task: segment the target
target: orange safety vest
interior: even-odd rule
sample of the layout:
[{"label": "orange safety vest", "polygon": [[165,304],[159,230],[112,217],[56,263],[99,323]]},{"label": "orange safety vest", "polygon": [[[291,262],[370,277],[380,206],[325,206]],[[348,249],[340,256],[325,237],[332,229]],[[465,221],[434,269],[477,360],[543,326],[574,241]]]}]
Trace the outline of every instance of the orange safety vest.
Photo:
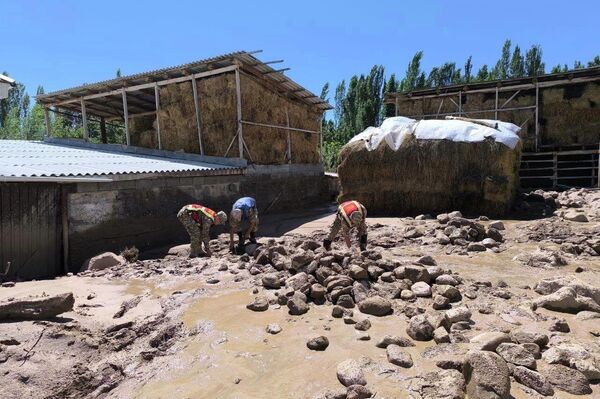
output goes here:
[{"label": "orange safety vest", "polygon": [[348,201],[341,204],[338,208],[338,215],[340,215],[342,219],[346,222],[348,226],[352,226],[352,222],[350,218],[351,214],[358,211],[364,217],[362,208],[361,204],[357,201]]},{"label": "orange safety vest", "polygon": [[209,208],[196,204],[191,204],[186,206],[186,210],[191,213],[192,218],[198,223],[201,223],[200,216],[199,218],[198,212],[201,212],[206,216],[214,223],[215,218],[217,213]]}]

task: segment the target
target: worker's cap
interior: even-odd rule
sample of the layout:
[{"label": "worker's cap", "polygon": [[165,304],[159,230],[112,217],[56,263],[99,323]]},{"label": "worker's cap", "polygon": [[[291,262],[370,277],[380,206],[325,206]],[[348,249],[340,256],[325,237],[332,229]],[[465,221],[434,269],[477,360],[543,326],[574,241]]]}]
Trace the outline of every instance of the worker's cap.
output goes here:
[{"label": "worker's cap", "polygon": [[217,217],[220,219],[221,223],[226,223],[227,221],[227,215],[224,211],[220,211],[217,213]]},{"label": "worker's cap", "polygon": [[243,212],[242,211],[241,209],[233,209],[230,214],[231,220],[233,221],[237,221],[237,222],[241,221]]},{"label": "worker's cap", "polygon": [[362,221],[363,219],[363,217],[361,213],[357,211],[355,211],[350,215],[350,219],[354,222],[358,223]]}]

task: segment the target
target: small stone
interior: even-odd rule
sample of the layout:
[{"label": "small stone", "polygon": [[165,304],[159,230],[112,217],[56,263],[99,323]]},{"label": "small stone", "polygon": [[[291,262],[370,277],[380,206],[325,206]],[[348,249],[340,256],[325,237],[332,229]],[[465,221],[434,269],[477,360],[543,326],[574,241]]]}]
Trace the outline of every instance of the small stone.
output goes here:
[{"label": "small stone", "polygon": [[532,353],[520,345],[512,343],[502,343],[497,347],[496,351],[505,361],[519,366],[523,366],[532,369],[536,369],[536,361]]},{"label": "small stone", "polygon": [[432,294],[430,285],[424,282],[416,282],[411,286],[411,290],[414,292],[417,297],[430,297]]},{"label": "small stone", "polygon": [[433,266],[437,265],[437,263],[433,257],[429,255],[427,255],[422,257],[417,260],[417,263],[428,266]]},{"label": "small stone", "polygon": [[469,321],[471,318],[472,314],[470,310],[465,306],[459,306],[461,307],[454,308],[447,311],[446,310],[446,315],[451,324],[460,321]]},{"label": "small stone", "polygon": [[507,343],[511,342],[510,336],[508,334],[501,332],[485,332],[474,337],[469,341],[472,343],[473,349],[486,351],[490,351],[495,352],[498,346],[503,343]]},{"label": "small stone", "polygon": [[268,310],[269,304],[267,297],[260,296],[259,297],[255,297],[254,301],[246,306],[246,308],[250,310],[259,312]]},{"label": "small stone", "polygon": [[355,324],[354,327],[357,330],[362,331],[366,331],[370,329],[371,327],[371,322],[368,320],[370,319],[363,319]]},{"label": "small stone", "polygon": [[349,270],[349,274],[353,279],[358,280],[368,279],[368,271],[365,269],[357,265],[352,265]]},{"label": "small stone", "polygon": [[455,286],[459,284],[459,282],[452,275],[446,274],[442,274],[435,279],[435,283],[439,285],[448,285]]},{"label": "small stone", "polygon": [[299,293],[295,292],[293,296],[287,300],[287,306],[289,310],[289,315],[301,315],[307,313],[309,309],[309,306]]},{"label": "small stone", "polygon": [[329,342],[327,337],[323,336],[319,336],[311,339],[306,344],[309,349],[317,351],[323,351],[329,346]]},{"label": "small stone", "polygon": [[351,315],[345,315],[343,318],[344,323],[348,325],[353,325],[357,323]]},{"label": "small stone", "polygon": [[463,368],[463,372],[466,382],[466,392],[469,398],[491,398],[506,399],[510,398],[510,382],[509,369],[506,363],[500,356],[495,353],[487,351],[472,351],[467,354]]},{"label": "small stone", "polygon": [[408,301],[413,299],[417,297],[416,296],[415,294],[412,290],[408,290],[404,289],[406,290],[402,290],[400,294],[400,298],[403,300]]},{"label": "small stone", "polygon": [[533,355],[535,359],[537,359],[541,358],[541,352],[540,347],[536,344],[532,342],[528,343],[522,343],[521,345]]},{"label": "small stone", "polygon": [[554,395],[554,390],[551,385],[543,375],[537,372],[522,366],[516,366],[513,370],[512,374],[517,382],[530,388],[545,396],[550,396]]},{"label": "small stone", "polygon": [[501,221],[494,221],[489,224],[490,229],[491,228],[493,228],[497,230],[505,230],[505,227],[503,222]]},{"label": "small stone", "polygon": [[387,346],[386,352],[388,361],[393,364],[405,368],[409,368],[413,366],[413,362],[412,358],[409,353],[402,350],[400,346],[393,344]]},{"label": "small stone", "polygon": [[406,330],[407,334],[413,339],[419,341],[430,341],[433,337],[434,327],[430,322],[425,314],[420,314],[411,318],[409,322],[408,326]]},{"label": "small stone", "polygon": [[558,319],[553,322],[549,329],[551,331],[557,332],[568,333],[570,332],[570,327],[566,320],[564,319]]},{"label": "small stone", "polygon": [[393,272],[383,272],[380,277],[381,281],[390,283],[395,281],[395,277],[393,273]]},{"label": "small stone", "polygon": [[369,334],[365,332],[361,332],[357,337],[357,340],[362,341],[367,341],[371,339],[370,335]]},{"label": "small stone", "polygon": [[344,315],[344,308],[342,308],[342,307],[337,305],[332,308],[332,317],[337,318],[342,318]]},{"label": "small stone", "polygon": [[343,294],[345,295],[340,295],[338,299],[337,300],[337,305],[347,309],[354,308],[355,304],[354,305],[354,301],[352,298],[349,294]]},{"label": "small stone", "polygon": [[366,314],[370,314],[376,316],[384,316],[392,312],[391,303],[388,299],[378,296],[372,296],[358,303],[358,307],[361,312]]},{"label": "small stone", "polygon": [[585,375],[579,371],[563,365],[557,364],[552,364],[547,366],[546,366],[540,371],[542,375],[544,375],[549,383],[554,387],[562,391],[575,395],[589,395],[593,392]]},{"label": "small stone", "polygon": [[467,245],[467,251],[472,252],[483,252],[487,250],[486,246],[480,243],[474,242],[472,242]]},{"label": "small stone", "polygon": [[7,288],[13,287],[15,286],[15,282],[11,281],[6,281],[8,282],[3,282],[1,285],[2,287]]},{"label": "small stone", "polygon": [[578,212],[574,211],[568,211],[570,212],[566,212],[563,216],[564,219],[575,222],[584,222],[584,223],[589,221],[586,215],[583,213]]},{"label": "small stone", "polygon": [[280,279],[277,273],[268,273],[264,275],[263,275],[261,280],[264,287],[268,289],[278,289],[282,286],[281,285]]},{"label": "small stone", "polygon": [[352,385],[347,388],[345,399],[366,399],[371,398],[373,394],[372,393],[370,389],[365,386],[361,385]]},{"label": "small stone", "polygon": [[211,278],[206,281],[209,284],[216,284],[220,282],[220,280],[216,278]]},{"label": "small stone", "polygon": [[274,323],[267,325],[266,330],[267,333],[275,335],[276,334],[280,333],[282,330],[282,329],[278,324]]},{"label": "small stone", "polygon": [[352,385],[366,385],[367,383],[362,370],[359,363],[352,359],[347,359],[337,365],[336,370],[337,378],[344,386],[348,387]]}]

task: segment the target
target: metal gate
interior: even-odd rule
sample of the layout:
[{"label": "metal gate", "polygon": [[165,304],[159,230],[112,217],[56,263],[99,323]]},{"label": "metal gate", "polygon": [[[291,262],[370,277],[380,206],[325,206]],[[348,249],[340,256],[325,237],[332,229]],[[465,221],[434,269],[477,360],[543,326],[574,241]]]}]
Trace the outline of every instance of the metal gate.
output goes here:
[{"label": "metal gate", "polygon": [[62,255],[61,198],[60,185],[49,183],[0,183],[0,273],[11,278],[29,279],[53,277],[61,273]]}]

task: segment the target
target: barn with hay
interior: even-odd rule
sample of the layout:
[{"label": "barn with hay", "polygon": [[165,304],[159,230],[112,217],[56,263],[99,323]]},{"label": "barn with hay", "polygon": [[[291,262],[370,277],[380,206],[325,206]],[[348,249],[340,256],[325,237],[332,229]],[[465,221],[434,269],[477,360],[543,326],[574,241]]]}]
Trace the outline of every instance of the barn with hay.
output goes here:
[{"label": "barn with hay", "polygon": [[[44,107],[46,119],[46,138],[42,141],[0,141],[0,273],[9,273],[11,278],[38,278],[78,271],[86,259],[104,251],[118,252],[133,245],[144,253],[187,241],[188,237],[175,215],[184,204],[201,203],[214,209],[228,209],[239,196],[255,196],[261,214],[284,211],[296,206],[299,197],[307,204],[329,200],[330,193],[321,160],[321,122],[323,115],[332,106],[284,75],[289,68],[272,68],[282,60],[262,62],[251,52],[242,51],[171,67],[84,85],[38,96],[36,101]],[[62,138],[52,129],[59,116],[79,137]]]},{"label": "barn with hay", "polygon": [[339,157],[338,173],[341,185],[340,201],[355,199],[364,204],[371,214],[412,215],[423,213],[433,214],[456,209],[469,213],[492,215],[501,215],[506,213],[512,205],[518,184],[518,166],[521,144],[518,134],[519,128],[513,124],[490,120],[417,120],[401,117],[393,117],[385,120],[380,127],[371,127],[355,137],[342,148]]},{"label": "barn with hay", "polygon": [[523,150],[519,174],[521,187],[559,188],[564,187],[600,187],[599,173],[600,133],[600,66],[546,75],[457,85],[399,93],[388,93],[385,97],[385,104],[394,104],[396,114],[418,119],[439,119],[448,116],[458,116],[471,118],[498,119],[516,124],[522,129],[520,134],[523,142]]}]

